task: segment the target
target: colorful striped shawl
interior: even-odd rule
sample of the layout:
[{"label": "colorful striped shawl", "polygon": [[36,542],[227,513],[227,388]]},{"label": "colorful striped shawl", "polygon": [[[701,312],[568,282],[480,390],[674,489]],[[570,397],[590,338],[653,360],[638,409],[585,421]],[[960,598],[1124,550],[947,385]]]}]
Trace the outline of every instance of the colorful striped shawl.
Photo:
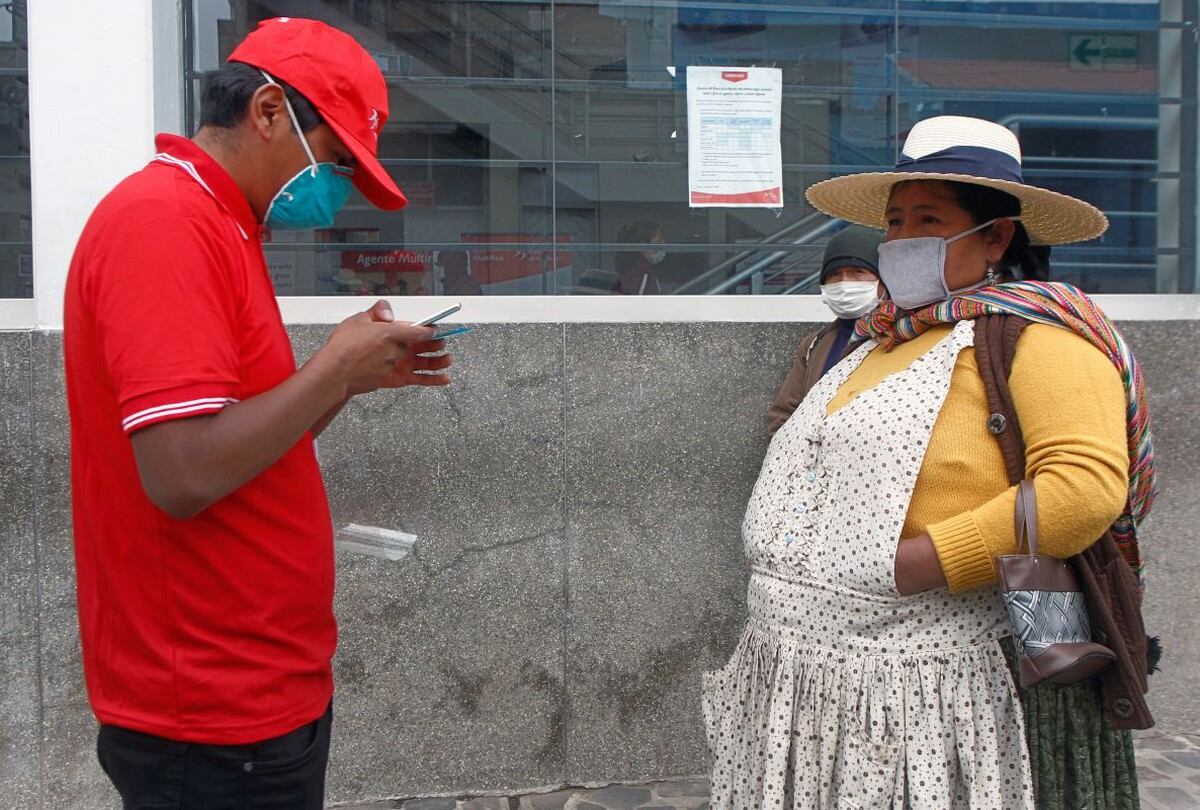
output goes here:
[{"label": "colorful striped shawl", "polygon": [[1141,578],[1144,562],[1136,540],[1137,527],[1149,512],[1156,494],[1153,454],[1147,399],[1140,367],[1128,345],[1111,321],[1085,293],[1068,284],[1026,281],[1005,283],[985,288],[904,314],[893,303],[885,301],[876,311],[860,320],[856,327],[856,337],[874,339],[889,349],[926,331],[933,326],[995,314],[1014,314],[1032,321],[1066,328],[1078,334],[1106,354],[1120,374],[1126,392],[1129,457],[1129,494],[1125,509],[1113,524],[1112,533],[1125,557]]}]

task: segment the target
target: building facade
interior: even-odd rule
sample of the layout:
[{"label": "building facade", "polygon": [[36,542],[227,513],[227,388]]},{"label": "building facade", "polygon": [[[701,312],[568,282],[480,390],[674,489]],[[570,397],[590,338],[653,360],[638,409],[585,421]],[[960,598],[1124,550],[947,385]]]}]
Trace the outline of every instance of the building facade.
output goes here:
[{"label": "building facade", "polygon": [[[519,2],[504,0],[132,0],[112,4],[32,0],[0,5],[0,452],[0,674],[0,791],[11,808],[116,807],[94,757],[94,729],[78,659],[60,331],[63,282],[78,233],[101,195],[152,155],[154,131],[193,132],[199,82],[261,18],[280,15],[319,17],[352,33],[378,58],[392,92],[380,153],[412,201],[401,214],[376,213],[355,197],[330,230],[271,235],[266,246],[283,313],[302,361],[340,320],[386,293],[400,317],[417,318],[454,299],[476,331],[455,340],[456,384],[444,390],[371,395],[353,403],[321,438],[321,457],[338,528],[357,523],[415,534],[415,550],[397,561],[339,551],[336,727],[329,796],[332,801],[506,790],[702,773],[707,765],[697,697],[700,672],[723,664],[744,618],[745,575],[738,524],[765,447],[764,413],[802,335],[829,316],[813,293],[816,258],[834,228],[802,202],[806,185],[829,176],[893,165],[908,128],[920,118],[943,113],[991,117],[1020,133],[1030,180],[1096,202],[1114,224],[1104,239],[1054,252],[1054,276],[1097,294],[1142,359],[1149,385],[1162,493],[1143,533],[1150,561],[1147,616],[1169,653],[1151,696],[1163,732],[1200,730],[1200,637],[1189,619],[1200,610],[1197,488],[1200,313],[1197,285],[1197,10],[1195,0],[1113,2],[612,0]],[[778,67],[782,72],[783,205],[759,210],[688,207],[687,66]],[[623,257],[662,250],[660,295],[614,294]],[[447,270],[467,268],[479,291],[452,289]]]}]

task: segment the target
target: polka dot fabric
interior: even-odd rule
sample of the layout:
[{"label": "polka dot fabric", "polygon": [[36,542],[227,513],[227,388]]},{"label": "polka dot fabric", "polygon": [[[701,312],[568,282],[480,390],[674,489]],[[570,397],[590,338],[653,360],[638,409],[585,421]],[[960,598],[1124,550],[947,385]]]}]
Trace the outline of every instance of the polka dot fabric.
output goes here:
[{"label": "polka dot fabric", "polygon": [[903,598],[894,590],[894,555],[917,476],[959,352],[973,343],[974,322],[962,322],[923,357],[826,417],[829,400],[875,345],[868,342],[824,376],[772,441],[744,517],[743,537],[752,572],[748,597],[749,618],[740,643],[725,668],[705,675],[702,703],[712,760],[713,808],[815,808],[834,810],[1033,809],[1032,780],[1018,695],[998,640],[1009,634],[1002,600],[994,587],[955,596],[943,589]]}]

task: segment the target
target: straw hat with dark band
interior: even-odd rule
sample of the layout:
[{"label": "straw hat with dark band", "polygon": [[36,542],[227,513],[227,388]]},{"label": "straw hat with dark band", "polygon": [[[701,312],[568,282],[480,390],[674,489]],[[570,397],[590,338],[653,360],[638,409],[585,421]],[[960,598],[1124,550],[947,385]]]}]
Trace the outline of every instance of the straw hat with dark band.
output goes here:
[{"label": "straw hat with dark band", "polygon": [[806,197],[813,207],[829,215],[872,228],[886,228],[885,210],[893,186],[901,182],[919,179],[953,181],[997,188],[1017,198],[1021,204],[1021,220],[1033,244],[1054,245],[1090,240],[1102,234],[1108,228],[1108,220],[1097,208],[1081,200],[1056,192],[1025,184],[1021,172],[1021,152],[1016,136],[1005,127],[985,120],[955,116],[939,116],[919,122],[911,130],[894,171],[863,173],[834,178],[817,183],[807,190]]}]

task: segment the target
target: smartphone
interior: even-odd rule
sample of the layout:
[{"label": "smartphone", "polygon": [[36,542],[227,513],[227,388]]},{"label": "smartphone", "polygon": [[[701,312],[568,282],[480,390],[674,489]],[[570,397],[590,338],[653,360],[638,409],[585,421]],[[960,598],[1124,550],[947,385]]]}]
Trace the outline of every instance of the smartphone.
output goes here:
[{"label": "smartphone", "polygon": [[434,324],[455,313],[461,309],[461,303],[456,303],[421,320],[414,322],[415,326],[426,326]]},{"label": "smartphone", "polygon": [[[424,319],[415,323],[414,325],[425,326],[432,325],[457,312],[461,309],[461,303],[456,303]],[[434,339],[439,340],[467,333],[473,330],[469,327],[464,325],[456,325],[437,331],[434,336]]]}]

